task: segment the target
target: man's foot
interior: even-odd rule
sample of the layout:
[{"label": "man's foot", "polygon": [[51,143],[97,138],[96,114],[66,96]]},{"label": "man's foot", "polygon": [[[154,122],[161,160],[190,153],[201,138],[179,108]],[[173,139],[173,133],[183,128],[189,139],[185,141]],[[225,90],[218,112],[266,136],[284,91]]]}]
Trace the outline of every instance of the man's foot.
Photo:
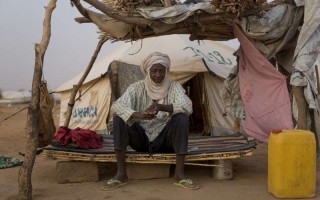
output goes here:
[{"label": "man's foot", "polygon": [[125,181],[121,181],[113,178],[108,180],[101,186],[102,191],[103,190],[112,190],[124,185],[125,185],[129,182]]},{"label": "man's foot", "polygon": [[200,188],[200,186],[196,183],[191,180],[192,179],[187,178],[185,179],[177,180],[174,184],[174,185],[187,189],[195,190]]}]

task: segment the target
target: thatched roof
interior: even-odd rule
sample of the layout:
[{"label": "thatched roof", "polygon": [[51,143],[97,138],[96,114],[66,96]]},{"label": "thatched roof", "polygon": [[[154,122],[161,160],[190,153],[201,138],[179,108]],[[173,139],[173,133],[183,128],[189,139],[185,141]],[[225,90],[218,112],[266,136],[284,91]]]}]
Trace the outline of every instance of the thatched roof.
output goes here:
[{"label": "thatched roof", "polygon": [[100,30],[103,37],[113,40],[136,40],[151,37],[173,34],[190,34],[190,40],[200,40],[204,39],[211,40],[217,40],[221,41],[235,38],[234,37],[231,24],[235,18],[245,17],[249,15],[259,15],[274,6],[285,1],[279,1],[272,3],[267,3],[266,0],[214,0],[211,2],[206,2],[208,12],[201,10],[197,10],[185,19],[176,23],[166,23],[164,19],[159,18],[153,19],[147,18],[138,11],[145,8],[160,9],[175,9],[183,6],[187,7],[194,4],[181,4],[173,3],[168,0],[163,1],[159,0],[105,0],[101,2],[97,0],[83,0],[101,12],[100,13],[84,8],[81,4],[80,0],[70,0],[83,16],[75,19],[79,23],[91,22],[96,24]]}]

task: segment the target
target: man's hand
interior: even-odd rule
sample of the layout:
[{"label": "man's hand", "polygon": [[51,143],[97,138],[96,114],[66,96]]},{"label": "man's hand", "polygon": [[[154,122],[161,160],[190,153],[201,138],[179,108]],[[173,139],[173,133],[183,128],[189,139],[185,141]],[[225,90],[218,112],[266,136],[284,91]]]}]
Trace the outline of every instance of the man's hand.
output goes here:
[{"label": "man's hand", "polygon": [[158,112],[161,111],[172,113],[173,111],[173,107],[172,105],[168,105],[162,104],[153,103],[149,108],[147,108],[145,112],[152,113],[155,115],[157,115]]},{"label": "man's hand", "polygon": [[146,109],[145,112],[150,113],[156,115],[157,115],[157,114],[160,110],[160,105],[155,103],[154,103]]},{"label": "man's hand", "polygon": [[150,120],[155,118],[155,114],[148,112],[134,112],[131,117],[138,119]]}]

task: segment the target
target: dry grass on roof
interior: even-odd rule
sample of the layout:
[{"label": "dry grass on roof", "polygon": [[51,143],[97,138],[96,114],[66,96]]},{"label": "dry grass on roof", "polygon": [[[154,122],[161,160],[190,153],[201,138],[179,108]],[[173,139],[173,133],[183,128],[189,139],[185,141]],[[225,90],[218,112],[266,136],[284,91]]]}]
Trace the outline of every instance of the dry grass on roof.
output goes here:
[{"label": "dry grass on roof", "polygon": [[[259,7],[268,2],[265,0],[211,0],[213,1],[208,1],[209,2],[213,5],[218,12],[229,13],[242,13],[248,10],[260,8]],[[111,8],[117,11],[121,11],[134,12],[136,8],[141,7],[164,7],[164,1],[160,0],[103,0],[104,3]],[[171,0],[172,5],[179,4],[181,0]],[[199,0],[186,0],[191,3],[195,3]],[[200,0],[198,1],[201,2],[205,2],[207,1]]]}]

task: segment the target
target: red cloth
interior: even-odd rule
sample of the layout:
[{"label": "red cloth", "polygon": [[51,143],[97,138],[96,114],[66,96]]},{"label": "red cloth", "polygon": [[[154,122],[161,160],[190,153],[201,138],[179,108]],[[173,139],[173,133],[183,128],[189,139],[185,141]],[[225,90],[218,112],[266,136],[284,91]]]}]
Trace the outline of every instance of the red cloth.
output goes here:
[{"label": "red cloth", "polygon": [[236,24],[234,24],[233,29],[235,36],[238,38],[241,45],[239,53],[239,70],[240,92],[244,103],[246,115],[245,127],[244,130],[251,136],[263,142],[267,142],[272,129],[293,129],[293,125],[291,108],[291,104],[286,82],[286,77],[276,70],[274,66],[263,56],[247,38]]},{"label": "red cloth", "polygon": [[66,145],[71,143],[82,149],[94,149],[101,148],[103,147],[102,143],[102,139],[100,135],[99,135],[94,131],[93,131],[86,129],[82,129],[78,127],[75,129],[69,129],[68,127],[60,126],[57,131],[53,139],[53,141],[57,141],[62,145]]}]

